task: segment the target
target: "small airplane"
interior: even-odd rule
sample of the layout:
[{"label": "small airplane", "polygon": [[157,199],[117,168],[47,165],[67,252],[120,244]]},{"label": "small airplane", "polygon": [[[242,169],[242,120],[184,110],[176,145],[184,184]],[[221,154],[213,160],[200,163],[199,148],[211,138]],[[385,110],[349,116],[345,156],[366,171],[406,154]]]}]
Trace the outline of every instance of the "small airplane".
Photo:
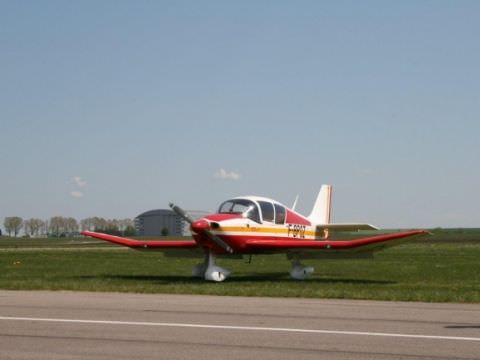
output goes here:
[{"label": "small airplane", "polygon": [[428,234],[424,229],[383,234],[351,239],[331,239],[331,233],[354,232],[364,230],[380,230],[371,224],[345,223],[331,223],[332,205],[332,185],[322,185],[310,215],[304,216],[295,211],[295,204],[290,208],[272,199],[255,196],[236,197],[223,202],[216,213],[194,221],[183,209],[171,203],[169,205],[174,212],[190,224],[193,240],[138,240],[83,230],[82,235],[107,241],[139,250],[159,250],[176,257],[192,257],[191,250],[197,256],[204,256],[204,261],[193,268],[192,275],[209,281],[222,282],[230,276],[230,271],[216,265],[216,257],[221,256],[241,258],[245,255],[285,253],[293,265],[289,276],[300,281],[307,278],[315,271],[313,267],[303,265],[300,261],[306,259],[351,257],[356,258],[372,257],[373,252],[411,240],[416,237]]}]

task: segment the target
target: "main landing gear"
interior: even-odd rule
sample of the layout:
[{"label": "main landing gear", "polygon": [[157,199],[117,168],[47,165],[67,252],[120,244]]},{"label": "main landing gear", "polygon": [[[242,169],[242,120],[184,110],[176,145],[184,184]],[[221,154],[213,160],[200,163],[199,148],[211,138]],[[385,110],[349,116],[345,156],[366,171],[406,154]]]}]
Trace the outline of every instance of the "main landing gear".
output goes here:
[{"label": "main landing gear", "polygon": [[[231,272],[215,264],[215,255],[207,250],[205,253],[204,261],[201,263],[196,265],[192,270],[192,275],[195,277],[203,278],[208,281],[221,282],[225,280],[230,276]],[[294,279],[299,280],[304,280],[308,278],[313,274],[314,270],[313,266],[306,266],[297,259],[293,259],[292,262],[292,268],[290,272],[290,276]]]},{"label": "main landing gear", "polygon": [[230,276],[231,272],[228,270],[216,265],[215,262],[215,257],[213,253],[209,252],[205,252],[204,262],[196,265],[192,270],[192,275],[196,277],[204,278],[206,280],[210,281],[221,282],[225,280]]},{"label": "main landing gear", "polygon": [[312,275],[315,269],[311,266],[306,266],[302,264],[301,264],[299,260],[293,260],[292,263],[292,268],[290,272],[290,276],[294,279],[298,280],[302,280],[306,279]]}]

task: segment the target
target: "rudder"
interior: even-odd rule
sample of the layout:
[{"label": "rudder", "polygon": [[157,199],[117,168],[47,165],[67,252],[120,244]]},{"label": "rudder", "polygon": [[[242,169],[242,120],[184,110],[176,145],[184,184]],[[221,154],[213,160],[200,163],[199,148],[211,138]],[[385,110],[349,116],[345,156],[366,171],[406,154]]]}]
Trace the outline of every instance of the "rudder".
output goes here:
[{"label": "rudder", "polygon": [[307,218],[314,224],[331,224],[332,206],[332,202],[331,204],[332,196],[332,185],[322,185],[318,195],[311,213]]}]

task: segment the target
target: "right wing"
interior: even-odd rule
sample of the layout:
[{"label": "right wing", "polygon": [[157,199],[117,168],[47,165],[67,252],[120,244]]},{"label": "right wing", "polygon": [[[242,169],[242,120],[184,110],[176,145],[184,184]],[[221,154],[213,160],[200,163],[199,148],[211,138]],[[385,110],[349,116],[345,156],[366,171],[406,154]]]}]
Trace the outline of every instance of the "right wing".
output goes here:
[{"label": "right wing", "polygon": [[149,241],[131,239],[102,233],[87,231],[82,231],[82,235],[91,237],[136,249],[180,249],[178,248],[189,249],[198,248],[198,244],[193,240],[147,240]]},{"label": "right wing", "polygon": [[331,224],[326,224],[318,225],[316,226],[318,230],[338,231],[339,232],[351,232],[363,230],[378,230],[380,229],[370,224],[345,223],[333,223]]},{"label": "right wing", "polygon": [[372,236],[349,240],[304,240],[300,239],[278,240],[265,240],[253,239],[247,240],[246,244],[249,250],[258,251],[270,251],[283,252],[289,250],[301,250],[310,249],[322,252],[354,250],[359,251],[371,251],[380,250],[386,247],[400,244],[419,236],[427,235],[429,232],[422,230],[408,231]]}]

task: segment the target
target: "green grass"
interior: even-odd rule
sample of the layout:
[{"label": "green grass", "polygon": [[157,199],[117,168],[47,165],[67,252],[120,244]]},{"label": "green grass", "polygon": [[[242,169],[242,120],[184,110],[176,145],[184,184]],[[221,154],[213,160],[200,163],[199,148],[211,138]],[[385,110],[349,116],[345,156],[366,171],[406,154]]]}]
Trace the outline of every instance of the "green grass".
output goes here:
[{"label": "green grass", "polygon": [[167,258],[157,252],[139,252],[110,245],[100,242],[92,249],[92,243],[69,239],[15,240],[4,238],[0,240],[0,289],[34,289],[166,293],[229,295],[365,299],[440,302],[465,302],[480,303],[480,231],[457,232],[440,230],[428,239],[390,249],[376,254],[374,260],[307,260],[303,263],[315,266],[316,271],[311,279],[303,281],[291,280],[288,275],[290,264],[283,255],[254,256],[250,265],[244,260],[219,259],[218,264],[234,271],[232,277],[222,283],[211,283],[190,277],[191,268],[199,260]]},{"label": "green grass", "polygon": [[76,248],[80,247],[113,246],[113,244],[95,239],[80,237],[82,238],[17,238],[4,236],[0,238],[0,249],[13,249],[36,248],[59,248],[72,247]]},{"label": "green grass", "polygon": [[[71,247],[80,248],[103,247],[116,247],[117,245],[108,242],[87,237],[67,238],[42,238],[14,237],[0,236],[0,249],[11,249],[16,248],[20,249],[27,248],[62,248]],[[151,237],[135,237],[136,239],[149,240],[154,239]],[[179,237],[162,237],[160,238],[166,240],[173,239],[179,239]],[[183,237],[183,239],[191,239],[191,237]]]}]

